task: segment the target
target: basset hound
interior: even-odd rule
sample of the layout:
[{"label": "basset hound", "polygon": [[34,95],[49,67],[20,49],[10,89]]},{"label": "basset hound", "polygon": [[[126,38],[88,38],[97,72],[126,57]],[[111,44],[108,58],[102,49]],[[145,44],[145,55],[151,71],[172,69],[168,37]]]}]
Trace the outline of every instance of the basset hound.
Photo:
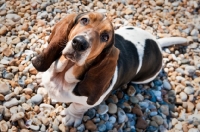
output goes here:
[{"label": "basset hound", "polygon": [[109,19],[104,16],[103,14],[95,12],[90,12],[92,13],[70,14],[56,24],[49,38],[47,48],[32,60],[33,65],[38,71],[43,72],[42,77],[42,83],[47,90],[50,97],[60,102],[72,102],[68,108],[64,110],[61,114],[66,115],[62,122],[66,125],[72,125],[76,127],[81,123],[83,115],[88,109],[100,104],[110,92],[114,89],[120,88],[121,86],[130,82],[131,81],[138,84],[151,82],[158,74],[162,67],[162,53],[161,47],[176,44],[186,43],[188,41],[184,38],[177,37],[171,38],[157,39],[149,33],[139,28],[131,26],[126,26],[114,31],[112,24]]}]

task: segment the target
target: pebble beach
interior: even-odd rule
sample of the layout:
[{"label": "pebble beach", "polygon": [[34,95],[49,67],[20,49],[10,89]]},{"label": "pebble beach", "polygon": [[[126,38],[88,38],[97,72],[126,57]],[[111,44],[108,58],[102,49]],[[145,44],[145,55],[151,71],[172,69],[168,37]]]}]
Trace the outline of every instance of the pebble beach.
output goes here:
[{"label": "pebble beach", "polygon": [[[0,3],[0,132],[30,132],[34,131],[49,132],[200,132],[200,33],[200,0],[98,0],[33,0],[29,1],[23,0],[1,0]],[[33,57],[41,53],[48,44],[47,40],[54,26],[57,22],[68,14],[75,12],[79,13],[84,12],[93,12],[95,11],[105,13],[111,20],[115,29],[128,25],[132,25],[143,29],[151,33],[158,38],[173,37],[182,37],[187,38],[188,44],[163,48],[163,68],[155,80],[147,84],[138,85],[131,82],[115,91],[113,91],[109,97],[99,105],[87,111],[83,118],[82,124],[76,128],[67,126],[62,123],[61,111],[69,106],[69,104],[54,101],[50,98],[38,79],[36,79],[39,74],[30,61],[34,58]]]}]

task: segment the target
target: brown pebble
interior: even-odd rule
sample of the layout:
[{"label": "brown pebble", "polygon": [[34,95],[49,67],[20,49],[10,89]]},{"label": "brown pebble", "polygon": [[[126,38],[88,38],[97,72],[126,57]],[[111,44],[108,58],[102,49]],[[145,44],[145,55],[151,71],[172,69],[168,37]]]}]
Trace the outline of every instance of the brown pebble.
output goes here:
[{"label": "brown pebble", "polygon": [[4,95],[0,94],[0,101],[4,101]]},{"label": "brown pebble", "polygon": [[19,71],[22,72],[25,68],[23,65],[19,65]]},{"label": "brown pebble", "polygon": [[36,75],[38,73],[36,69],[33,67],[29,69],[30,74]]},{"label": "brown pebble", "polygon": [[69,132],[69,128],[63,124],[60,124],[59,126],[59,130],[62,132]]},{"label": "brown pebble", "polygon": [[145,119],[142,118],[144,117],[138,117],[137,122],[136,120],[137,124],[136,122],[136,128],[142,129],[146,129],[148,125]]},{"label": "brown pebble", "polygon": [[72,128],[71,127],[70,132],[77,132],[77,129],[76,128]]},{"label": "brown pebble", "polygon": [[0,28],[0,35],[5,35],[7,32],[7,28],[8,27],[4,26]]},{"label": "brown pebble", "polygon": [[37,113],[41,112],[40,111],[39,106],[35,105],[37,106],[34,106],[34,111]]},{"label": "brown pebble", "polygon": [[21,28],[22,30],[27,31],[28,31],[29,27],[29,24],[28,23],[24,23]]},{"label": "brown pebble", "polygon": [[8,47],[6,48],[1,52],[6,56],[8,57],[12,54],[12,50]]},{"label": "brown pebble", "polygon": [[87,129],[91,131],[95,131],[97,128],[97,126],[90,120],[88,120],[85,125],[86,129]]},{"label": "brown pebble", "polygon": [[140,107],[136,105],[136,106],[132,108],[132,113],[138,115],[139,116],[143,116],[142,110],[139,108]]},{"label": "brown pebble", "polygon": [[188,132],[188,129],[187,124],[182,124],[182,128],[183,132]]},{"label": "brown pebble", "polygon": [[188,101],[187,104],[188,105],[187,110],[188,112],[192,112],[195,106],[194,105],[192,102]]}]

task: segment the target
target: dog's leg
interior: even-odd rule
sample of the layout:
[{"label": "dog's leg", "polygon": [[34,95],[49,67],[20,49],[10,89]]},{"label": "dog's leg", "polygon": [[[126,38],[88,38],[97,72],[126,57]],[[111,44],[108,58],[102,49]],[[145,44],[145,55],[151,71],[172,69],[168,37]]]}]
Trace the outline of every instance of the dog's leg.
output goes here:
[{"label": "dog's leg", "polygon": [[84,113],[90,108],[92,107],[85,106],[81,104],[76,103],[72,103],[68,108],[64,110],[59,114],[64,115],[65,115],[65,116],[62,121],[63,121],[63,124],[67,126],[75,125],[73,126],[76,127],[80,125],[81,124]]}]

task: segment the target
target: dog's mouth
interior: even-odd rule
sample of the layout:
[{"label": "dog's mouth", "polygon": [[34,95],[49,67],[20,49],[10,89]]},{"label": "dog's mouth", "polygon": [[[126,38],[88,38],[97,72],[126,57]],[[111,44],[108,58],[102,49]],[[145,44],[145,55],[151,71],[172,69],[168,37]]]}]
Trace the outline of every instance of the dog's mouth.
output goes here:
[{"label": "dog's mouth", "polygon": [[71,53],[67,53],[64,55],[66,59],[68,59],[72,61],[73,62],[75,62],[76,61],[75,52]]}]

